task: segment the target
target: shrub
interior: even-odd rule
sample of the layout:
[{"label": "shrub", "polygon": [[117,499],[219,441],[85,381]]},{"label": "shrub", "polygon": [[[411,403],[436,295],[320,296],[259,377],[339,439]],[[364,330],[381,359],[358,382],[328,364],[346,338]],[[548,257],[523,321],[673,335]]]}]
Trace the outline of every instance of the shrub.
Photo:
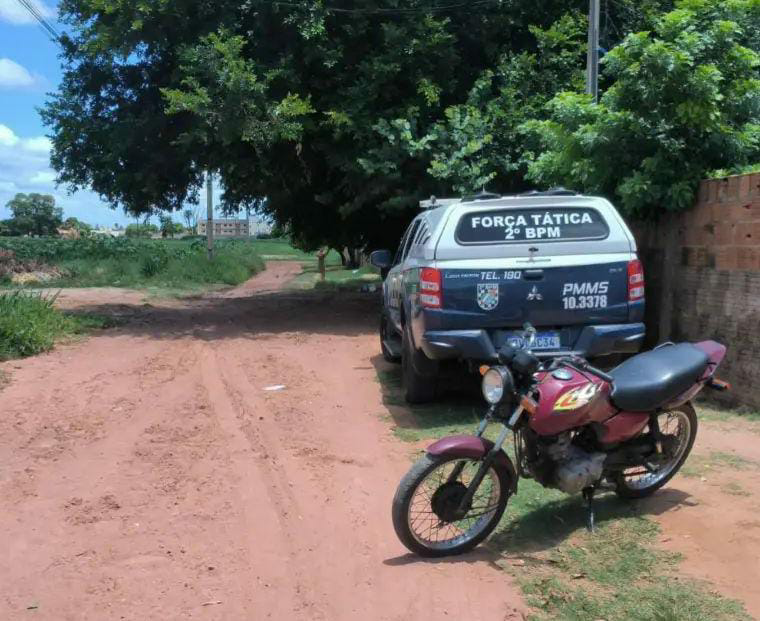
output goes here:
[{"label": "shrub", "polygon": [[0,294],[0,360],[37,354],[51,349],[57,338],[67,331],[69,321],[54,308],[54,297],[20,292]]}]

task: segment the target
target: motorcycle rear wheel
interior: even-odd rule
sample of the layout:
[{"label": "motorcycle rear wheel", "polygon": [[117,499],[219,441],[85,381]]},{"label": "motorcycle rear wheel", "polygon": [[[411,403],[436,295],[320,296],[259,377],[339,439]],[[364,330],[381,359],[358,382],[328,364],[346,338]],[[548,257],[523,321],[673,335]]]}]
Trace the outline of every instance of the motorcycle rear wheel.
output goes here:
[{"label": "motorcycle rear wheel", "polygon": [[[512,484],[511,475],[508,470],[495,463],[490,467],[476,493],[470,508],[464,518],[456,519],[447,514],[458,502],[481,462],[477,460],[448,456],[425,455],[413,466],[400,483],[393,500],[392,513],[394,529],[401,542],[412,552],[424,557],[439,557],[461,554],[473,549],[489,535],[498,524],[506,508]],[[465,466],[454,481],[448,480],[456,466],[464,461]]]},{"label": "motorcycle rear wheel", "polygon": [[[690,454],[697,434],[698,424],[696,412],[690,402],[658,415],[660,429],[662,434],[675,436],[677,442],[671,458],[662,464],[653,472],[637,473],[641,468],[631,468],[615,476],[616,493],[622,498],[642,498],[650,495],[665,485],[680,469]],[[675,428],[670,423],[676,423]]]}]

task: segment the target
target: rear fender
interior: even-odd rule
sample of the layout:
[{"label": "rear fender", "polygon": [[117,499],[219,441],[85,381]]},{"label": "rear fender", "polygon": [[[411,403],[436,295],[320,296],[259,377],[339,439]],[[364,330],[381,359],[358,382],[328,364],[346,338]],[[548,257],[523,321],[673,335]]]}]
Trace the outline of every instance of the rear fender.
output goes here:
[{"label": "rear fender", "polygon": [[718,366],[722,361],[726,355],[727,347],[714,341],[704,341],[693,344],[699,349],[700,349],[708,356],[709,362],[708,366],[702,378],[704,380],[708,379],[713,376]]},{"label": "rear fender", "polygon": [[[444,438],[427,447],[428,454],[436,456],[445,456],[458,457],[478,460],[484,458],[494,447],[494,443],[487,439],[469,435],[459,435]],[[504,451],[500,449],[495,458],[496,465],[507,470],[511,483],[511,493],[516,493],[518,477],[512,461]]]}]

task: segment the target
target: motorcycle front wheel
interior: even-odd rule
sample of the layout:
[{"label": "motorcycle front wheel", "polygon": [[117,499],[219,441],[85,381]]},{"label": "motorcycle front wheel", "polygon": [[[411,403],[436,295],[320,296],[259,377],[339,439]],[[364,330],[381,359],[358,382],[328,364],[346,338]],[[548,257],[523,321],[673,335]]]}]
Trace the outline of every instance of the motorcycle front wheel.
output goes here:
[{"label": "motorcycle front wheel", "polygon": [[695,441],[698,426],[696,412],[691,404],[687,403],[671,410],[663,412],[658,415],[658,426],[665,442],[665,458],[653,470],[642,467],[629,468],[615,476],[616,492],[619,496],[626,498],[642,498],[650,495],[665,485],[679,470],[688,457]]},{"label": "motorcycle front wheel", "polygon": [[447,456],[425,455],[413,466],[400,483],[393,501],[392,514],[394,529],[401,542],[413,553],[426,557],[439,557],[464,553],[474,548],[490,534],[498,523],[505,510],[511,489],[510,473],[504,468],[495,463],[490,467],[463,516],[455,514],[470,483],[480,467],[481,461]]}]

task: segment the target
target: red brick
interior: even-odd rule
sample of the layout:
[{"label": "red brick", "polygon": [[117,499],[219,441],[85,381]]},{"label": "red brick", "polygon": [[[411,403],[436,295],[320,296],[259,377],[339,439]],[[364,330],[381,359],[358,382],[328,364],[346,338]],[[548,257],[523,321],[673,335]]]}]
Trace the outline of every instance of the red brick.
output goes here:
[{"label": "red brick", "polygon": [[734,230],[734,225],[730,223],[719,223],[715,225],[715,231],[714,240],[716,245],[728,245],[733,243]]},{"label": "red brick", "polygon": [[754,271],[758,269],[758,259],[760,254],[757,248],[747,247],[739,248],[737,254],[737,268],[743,270]]},{"label": "red brick", "polygon": [[743,175],[739,177],[739,200],[746,200],[750,196],[751,188],[751,175]]},{"label": "red brick", "polygon": [[750,192],[751,196],[755,197],[760,196],[760,173],[755,173],[750,175]]},{"label": "red brick", "polygon": [[751,246],[758,245],[759,241],[754,235],[753,225],[749,223],[736,223],[734,230],[734,243],[739,246]]},{"label": "red brick", "polygon": [[716,269],[727,270],[733,270],[737,269],[737,248],[732,246],[724,246],[716,249],[715,253],[716,257]]},{"label": "red brick", "polygon": [[708,183],[708,192],[707,203],[717,203],[719,200],[719,189],[721,185],[721,180],[710,180]]},{"label": "red brick", "polygon": [[713,211],[710,205],[699,205],[689,212],[693,214],[692,221],[696,226],[703,226],[713,221]]},{"label": "red brick", "polygon": [[738,200],[739,197],[741,176],[732,176],[727,178],[727,182],[725,188],[726,196],[728,200]]},{"label": "red brick", "polygon": [[697,195],[697,200],[698,204],[703,204],[708,202],[709,198],[710,182],[707,180],[702,180],[699,185]]},{"label": "red brick", "polygon": [[723,178],[716,181],[717,185],[717,202],[725,202],[730,199],[728,192],[728,182],[727,178]]}]

